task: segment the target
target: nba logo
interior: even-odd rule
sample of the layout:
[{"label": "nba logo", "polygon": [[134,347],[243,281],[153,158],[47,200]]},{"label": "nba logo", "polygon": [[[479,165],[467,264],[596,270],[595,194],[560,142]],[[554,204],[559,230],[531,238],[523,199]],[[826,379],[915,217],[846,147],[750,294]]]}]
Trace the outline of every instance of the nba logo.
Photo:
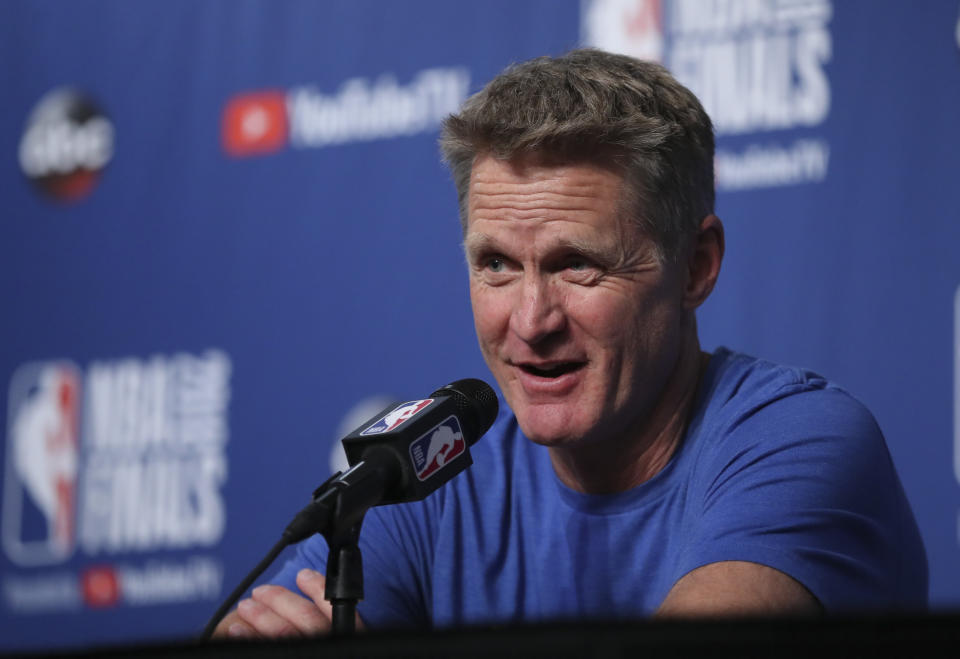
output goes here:
[{"label": "nba logo", "polygon": [[410,447],[410,453],[418,479],[424,481],[465,451],[465,443],[457,416],[450,416],[440,424],[412,443]]},{"label": "nba logo", "polygon": [[362,431],[360,434],[366,436],[388,432],[395,429],[414,416],[429,405],[434,399],[429,399],[412,401],[401,404],[379,420]]},{"label": "nba logo", "polygon": [[70,361],[25,364],[15,372],[10,383],[3,501],[2,538],[4,549],[13,562],[22,566],[47,565],[64,561],[72,554],[75,543],[75,496],[78,468],[78,411],[80,391],[79,370]]},{"label": "nba logo", "polygon": [[663,8],[663,0],[581,0],[581,39],[584,44],[646,60],[662,62],[665,48]]}]

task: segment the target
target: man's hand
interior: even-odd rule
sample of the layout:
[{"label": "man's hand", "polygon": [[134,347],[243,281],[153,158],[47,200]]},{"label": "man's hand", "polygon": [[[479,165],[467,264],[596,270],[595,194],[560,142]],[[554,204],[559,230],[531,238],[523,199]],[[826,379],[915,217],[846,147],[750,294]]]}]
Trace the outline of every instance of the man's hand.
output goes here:
[{"label": "man's hand", "polygon": [[775,569],[755,563],[740,561],[725,561],[706,565],[692,571],[683,577],[674,585],[655,615],[659,618],[674,617],[805,617],[822,615],[823,610],[819,602],[804,586],[789,576]]},{"label": "man's hand", "polygon": [[[213,635],[214,638],[273,638],[297,636],[312,636],[329,632],[332,618],[331,604],[324,599],[325,577],[319,573],[305,568],[298,573],[296,581],[299,588],[309,599],[280,586],[270,585],[259,586],[252,591],[251,598],[242,600],[236,609],[225,617],[217,627]],[[357,629],[362,628],[362,622],[357,615]]]}]

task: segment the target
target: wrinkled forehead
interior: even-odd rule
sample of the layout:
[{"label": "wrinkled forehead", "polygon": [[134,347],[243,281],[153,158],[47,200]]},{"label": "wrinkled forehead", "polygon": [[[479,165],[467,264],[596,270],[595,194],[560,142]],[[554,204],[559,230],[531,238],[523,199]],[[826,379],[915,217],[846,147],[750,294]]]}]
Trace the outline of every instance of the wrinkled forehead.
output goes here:
[{"label": "wrinkled forehead", "polygon": [[466,222],[464,238],[477,230],[473,225],[478,221],[489,221],[498,219],[531,220],[574,220],[601,217],[607,220],[606,230],[617,234],[618,239],[627,239],[638,227],[639,223],[632,221],[636,208],[634,196],[629,192],[624,170],[616,160],[596,158],[572,159],[549,153],[534,152],[501,159],[488,153],[481,154],[473,161],[465,210]]},{"label": "wrinkled forehead", "polygon": [[471,175],[482,163],[493,160],[505,164],[518,173],[534,171],[541,169],[561,169],[580,166],[586,166],[600,170],[605,170],[625,178],[627,171],[628,154],[609,147],[597,147],[590,150],[566,148],[560,149],[527,149],[502,155],[492,150],[480,150],[473,159]]},{"label": "wrinkled forehead", "polygon": [[622,211],[623,177],[614,169],[591,162],[547,161],[543,159],[498,159],[489,157],[479,160],[472,174],[468,207],[468,224],[464,239],[464,246],[468,257],[492,252],[516,254],[563,250],[600,257],[605,261],[613,261],[615,254],[622,256],[624,250],[636,250],[648,241],[635,222],[630,222]]}]

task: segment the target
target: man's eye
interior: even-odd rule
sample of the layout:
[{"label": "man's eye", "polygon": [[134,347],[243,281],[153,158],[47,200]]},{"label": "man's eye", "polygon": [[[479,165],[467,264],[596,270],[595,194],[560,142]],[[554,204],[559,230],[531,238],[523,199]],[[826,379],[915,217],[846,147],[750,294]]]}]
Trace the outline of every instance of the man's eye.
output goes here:
[{"label": "man's eye", "polygon": [[502,272],[505,268],[505,262],[503,258],[497,257],[492,258],[488,259],[486,265],[487,269],[493,272]]},{"label": "man's eye", "polygon": [[590,265],[586,260],[582,259],[572,259],[567,262],[566,267],[571,270],[576,271],[583,271],[588,269]]}]

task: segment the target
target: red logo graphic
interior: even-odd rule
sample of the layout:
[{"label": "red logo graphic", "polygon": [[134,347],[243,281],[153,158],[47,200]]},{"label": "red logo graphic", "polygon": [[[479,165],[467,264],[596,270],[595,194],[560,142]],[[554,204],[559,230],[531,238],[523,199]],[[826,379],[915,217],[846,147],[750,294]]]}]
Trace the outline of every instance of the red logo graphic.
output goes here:
[{"label": "red logo graphic", "polygon": [[81,577],[83,598],[87,605],[93,608],[106,608],[116,605],[120,598],[120,589],[119,582],[116,572],[112,566],[105,565],[91,567],[84,571]]},{"label": "red logo graphic", "polygon": [[229,100],[224,110],[222,132],[223,146],[227,153],[236,157],[265,154],[280,150],[287,143],[288,125],[285,94],[280,91],[265,91],[239,95]]}]

